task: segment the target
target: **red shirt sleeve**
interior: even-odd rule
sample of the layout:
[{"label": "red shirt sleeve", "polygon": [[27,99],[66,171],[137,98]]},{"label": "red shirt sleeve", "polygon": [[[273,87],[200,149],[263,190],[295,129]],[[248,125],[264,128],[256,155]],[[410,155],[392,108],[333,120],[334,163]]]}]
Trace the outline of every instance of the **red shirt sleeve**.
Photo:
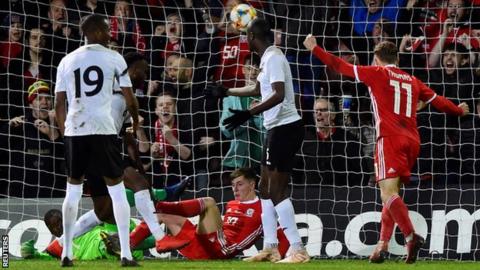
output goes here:
[{"label": "red shirt sleeve", "polygon": [[351,64],[336,56],[325,51],[325,50],[318,46],[317,46],[313,49],[312,53],[327,66],[336,72],[350,77],[355,78],[354,70],[354,66]]},{"label": "red shirt sleeve", "polygon": [[420,87],[420,94],[419,99],[423,101],[428,104],[431,103],[432,106],[439,111],[449,114],[460,116],[463,114],[463,110],[461,109],[452,102],[444,97],[436,94],[433,90],[428,87],[419,80],[417,78],[417,81]]}]

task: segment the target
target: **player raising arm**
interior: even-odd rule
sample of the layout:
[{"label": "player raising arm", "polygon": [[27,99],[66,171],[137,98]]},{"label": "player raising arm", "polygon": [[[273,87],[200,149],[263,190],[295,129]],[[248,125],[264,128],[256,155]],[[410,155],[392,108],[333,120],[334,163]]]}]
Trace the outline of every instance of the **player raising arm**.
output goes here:
[{"label": "player raising arm", "polygon": [[395,222],[397,223],[405,238],[407,251],[406,263],[415,263],[418,252],[424,243],[424,238],[415,232],[408,214],[408,209],[399,194],[401,185],[409,182],[410,171],[415,162],[419,152],[420,142],[416,121],[416,106],[419,100],[427,104],[431,104],[438,110],[452,115],[463,116],[470,112],[467,103],[462,103],[457,106],[450,101],[439,95],[425,85],[421,81],[398,68],[398,50],[394,43],[385,41],[378,44],[374,50],[374,60],[375,66],[359,66],[350,64],[339,58],[327,52],[317,45],[315,37],[308,35],[304,42],[304,46],[311,51],[319,59],[330,68],[339,73],[356,79],[356,81],[365,83],[368,87],[372,102],[376,125],[377,141],[375,151],[375,163],[376,179],[380,188],[383,207],[381,219],[381,225],[380,240],[374,252],[370,257],[370,261],[376,263],[383,262],[384,256],[388,249],[388,241],[392,234]]},{"label": "player raising arm", "polygon": [[[63,220],[64,241],[61,266],[72,266],[73,253],[72,244],[73,230],[78,211],[78,205],[82,195],[83,181],[87,166],[99,172],[107,185],[109,194],[112,200],[115,219],[118,228],[122,250],[122,266],[129,266],[138,265],[133,261],[129,246],[128,228],[130,215],[130,210],[125,193],[125,188],[121,178],[122,172],[120,152],[115,142],[117,134],[111,113],[111,104],[114,80],[118,80],[128,108],[133,120],[132,125],[135,131],[138,124],[138,104],[131,88],[131,82],[127,72],[127,66],[122,56],[106,47],[110,38],[109,26],[106,20],[102,16],[94,14],[85,18],[81,25],[81,29],[87,40],[87,44],[68,54],[60,62],[57,72],[55,110],[60,132],[65,136],[65,143],[68,179],[66,195],[62,208]],[[66,110],[66,100],[68,100],[68,114]]]}]

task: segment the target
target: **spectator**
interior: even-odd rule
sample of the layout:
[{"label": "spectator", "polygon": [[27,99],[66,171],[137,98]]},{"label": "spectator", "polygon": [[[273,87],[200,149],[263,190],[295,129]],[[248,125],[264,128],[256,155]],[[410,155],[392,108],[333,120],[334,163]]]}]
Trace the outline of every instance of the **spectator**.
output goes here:
[{"label": "spectator", "polygon": [[112,38],[118,42],[123,55],[131,51],[137,51],[143,53],[146,47],[145,39],[142,34],[140,27],[133,15],[131,6],[129,0],[117,0],[115,4],[114,13],[110,18],[110,30]]},{"label": "spectator", "polygon": [[24,104],[24,88],[32,84],[39,79],[49,82],[54,78],[53,69],[51,65],[51,55],[45,48],[45,40],[43,30],[37,28],[33,28],[26,31],[26,46],[24,46],[22,54],[24,59],[14,59],[10,62],[8,71],[9,73],[9,87],[8,91],[9,97],[8,102],[10,106],[9,111],[9,119],[15,115],[24,115],[24,107],[28,106],[28,104]]},{"label": "spectator", "polygon": [[155,112],[158,118],[150,132],[150,136],[152,143],[150,147],[150,154],[153,159],[150,165],[154,176],[153,187],[165,186],[169,183],[174,182],[178,182],[181,175],[191,175],[193,167],[192,162],[192,143],[187,143],[190,130],[184,130],[180,129],[177,115],[177,106],[175,98],[171,93],[162,93],[157,98]]},{"label": "spectator", "polygon": [[52,111],[52,100],[49,85],[42,81],[37,81],[28,88],[28,97],[29,105],[25,115],[18,116],[11,119],[8,124],[1,127],[0,134],[9,137],[0,139],[0,155],[1,163],[10,165],[4,171],[9,173],[1,177],[1,195],[27,198],[58,197],[64,196],[65,186],[63,159],[63,149],[55,121],[55,117]]},{"label": "spectator", "polygon": [[203,79],[205,72],[205,68],[193,68],[193,61],[187,58],[181,57],[174,61],[172,67],[172,77],[175,83],[175,88],[177,92],[177,104],[179,120],[179,124],[182,130],[187,130],[190,132],[189,143],[196,146],[193,152],[193,157],[196,177],[196,182],[197,188],[206,187],[208,180],[217,181],[217,175],[211,173],[220,171],[221,162],[219,144],[217,143],[221,136],[221,133],[218,125],[220,116],[218,105],[216,100],[204,99],[203,94],[206,83]]},{"label": "spectator", "polygon": [[[258,102],[260,97],[244,97],[228,96],[223,99],[223,108],[220,123],[221,130],[224,136],[230,140],[230,147],[223,160],[222,164],[224,170],[227,174],[238,168],[245,167],[249,167],[254,169],[260,173],[260,164],[262,152],[263,140],[265,134],[265,130],[263,126],[263,117],[259,115],[252,118],[243,125],[238,127],[231,132],[222,124],[223,120],[232,115],[229,109],[242,110],[246,110]],[[255,84],[259,70],[260,59],[257,54],[251,53],[246,58],[243,67],[243,74],[245,74],[247,85]]]},{"label": "spectator", "polygon": [[80,40],[77,27],[73,27],[73,22],[69,21],[67,15],[65,1],[63,0],[51,0],[49,5],[48,14],[47,12],[48,21],[42,23],[42,28],[45,34],[46,43],[45,47],[52,52],[52,61],[49,65],[57,66],[62,58],[68,53],[78,48],[80,44]]},{"label": "spectator", "polygon": [[[320,98],[315,101],[314,107],[315,115],[315,129],[307,129],[305,140],[300,153],[296,158],[297,169],[305,176],[305,182],[309,184],[315,184],[341,186],[351,186],[364,184],[364,174],[366,170],[366,163],[362,159],[362,148],[358,140],[353,134],[338,126],[335,122],[337,114],[334,103],[324,98]],[[298,177],[303,178],[303,176]]]},{"label": "spectator", "polygon": [[472,5],[466,0],[448,0],[447,5],[446,18],[443,22],[443,26],[436,36],[427,40],[431,52],[428,56],[428,67],[436,67],[439,65],[441,57],[441,53],[448,44],[455,43],[461,43],[468,49],[479,49],[480,45],[479,41],[473,33],[469,23],[470,19],[470,10],[469,6]]},{"label": "spectator", "polygon": [[22,50],[22,42],[24,25],[24,21],[22,16],[15,14],[9,14],[3,19],[2,26],[8,30],[7,36],[5,40],[0,41],[0,72],[5,71],[11,59],[19,57]]},{"label": "spectator", "polygon": [[[419,131],[421,140],[421,144],[418,168],[422,179],[429,179],[433,176],[435,182],[440,183],[444,181],[447,174],[452,173],[449,181],[454,181],[454,175],[460,165],[454,161],[458,158],[458,152],[455,145],[458,141],[458,131],[464,119],[459,119],[441,114],[430,106],[426,110],[419,112],[417,119],[419,126]],[[475,108],[473,101],[479,89],[475,89],[473,74],[470,65],[469,52],[461,43],[452,43],[447,46],[442,56],[442,68],[439,70],[432,70],[430,73],[430,86],[438,95],[443,95],[456,104],[466,102],[470,108]]]},{"label": "spectator", "polygon": [[163,74],[161,67],[165,66],[166,60],[172,54],[188,54],[194,51],[195,44],[193,39],[189,39],[184,33],[184,24],[182,16],[178,13],[170,13],[167,17],[166,24],[164,28],[166,30],[162,33],[160,30],[160,35],[156,35],[152,37],[151,45],[152,47],[152,55],[151,60],[152,66],[157,69],[152,70],[152,79],[161,79],[155,75]]},{"label": "spectator", "polygon": [[293,78],[293,83],[297,106],[300,107],[300,113],[305,124],[313,124],[309,110],[313,108],[315,97],[320,95],[320,81],[322,78],[322,70],[320,67],[321,62],[312,56],[308,51],[303,49],[302,42],[308,33],[312,33],[315,35],[325,35],[325,26],[322,22],[327,20],[327,11],[326,7],[333,5],[332,1],[325,1],[315,0],[303,1],[300,6],[296,0],[284,0],[282,1],[277,1],[275,7],[277,19],[277,24],[275,28],[280,29],[282,33],[285,33],[285,45],[286,49],[285,53],[290,66]]},{"label": "spectator", "polygon": [[460,151],[461,171],[460,169],[461,177],[461,184],[475,184],[479,178],[480,166],[480,161],[478,158],[480,155],[480,133],[478,132],[478,128],[480,125],[480,104],[478,101],[478,95],[477,97],[476,110],[474,114],[468,117],[468,121],[463,121],[460,131],[460,138],[459,143]]}]

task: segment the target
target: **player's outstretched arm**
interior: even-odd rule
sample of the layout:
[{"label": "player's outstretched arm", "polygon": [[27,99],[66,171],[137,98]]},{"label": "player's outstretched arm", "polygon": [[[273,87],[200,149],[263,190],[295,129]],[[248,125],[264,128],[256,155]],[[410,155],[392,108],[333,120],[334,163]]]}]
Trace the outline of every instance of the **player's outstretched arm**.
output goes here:
[{"label": "player's outstretched arm", "polygon": [[320,60],[326,65],[330,68],[336,72],[350,77],[355,78],[354,67],[353,65],[347,62],[342,59],[327,52],[317,44],[315,37],[310,34],[308,34],[303,43],[305,47],[309,50]]},{"label": "player's outstretched arm", "polygon": [[469,107],[467,103],[463,102],[456,106],[454,103],[442,96],[438,95],[431,102],[432,106],[433,106],[439,111],[449,114],[459,116],[464,116],[468,114],[469,112]]},{"label": "player's outstretched arm", "polygon": [[259,96],[260,94],[260,85],[258,81],[257,81],[255,85],[248,85],[243,87],[235,88],[230,88],[226,90],[226,95],[233,96]]}]

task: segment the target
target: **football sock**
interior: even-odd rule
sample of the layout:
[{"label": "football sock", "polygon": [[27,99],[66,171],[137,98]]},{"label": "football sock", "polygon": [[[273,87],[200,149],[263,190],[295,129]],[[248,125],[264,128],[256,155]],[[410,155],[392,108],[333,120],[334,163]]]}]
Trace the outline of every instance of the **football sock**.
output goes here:
[{"label": "football sock", "polygon": [[132,261],[132,255],[130,250],[129,237],[130,208],[127,199],[123,182],[120,182],[119,184],[111,186],[107,186],[112,202],[114,215],[118,230],[119,237],[121,249],[121,258],[125,258]]},{"label": "football sock", "polygon": [[304,248],[301,238],[298,231],[297,226],[295,219],[295,215],[293,206],[289,198],[287,198],[275,206],[276,211],[279,217],[279,221],[280,225],[284,232],[290,244],[292,250],[300,250]]},{"label": "football sock", "polygon": [[83,184],[76,185],[67,183],[66,195],[62,207],[64,241],[63,245],[62,258],[67,257],[70,259],[73,259],[73,243],[74,227],[76,220],[78,212],[78,205],[82,195],[83,191]]},{"label": "football sock", "polygon": [[145,189],[135,193],[135,201],[136,207],[139,212],[148,226],[153,236],[158,240],[162,238],[164,234],[160,227],[156,214],[154,214],[155,210],[153,203],[151,199],[149,190]]},{"label": "football sock", "polygon": [[154,237],[152,236],[148,236],[150,237],[145,238],[145,240],[144,240],[133,248],[136,250],[144,250],[148,249],[153,248],[155,247],[156,241]]},{"label": "football sock", "polygon": [[138,245],[146,238],[151,235],[150,229],[145,221],[141,221],[130,234],[130,244],[132,248],[137,248]]},{"label": "football sock", "polygon": [[264,241],[263,246],[264,249],[269,248],[278,247],[277,230],[277,218],[275,208],[271,199],[261,199],[262,211],[261,217],[264,237]]},{"label": "football sock", "polygon": [[205,204],[202,198],[194,199],[177,202],[157,202],[156,206],[156,210],[162,213],[178,215],[186,217],[193,217],[202,213],[205,209]]},{"label": "football sock", "polygon": [[391,216],[389,211],[387,207],[385,205],[382,210],[381,221],[380,241],[389,242],[392,236],[395,223]]},{"label": "football sock", "polygon": [[393,220],[397,223],[405,238],[409,237],[413,232],[413,226],[409,217],[408,213],[408,209],[402,199],[398,195],[394,195],[387,200],[384,207],[387,207]]}]

